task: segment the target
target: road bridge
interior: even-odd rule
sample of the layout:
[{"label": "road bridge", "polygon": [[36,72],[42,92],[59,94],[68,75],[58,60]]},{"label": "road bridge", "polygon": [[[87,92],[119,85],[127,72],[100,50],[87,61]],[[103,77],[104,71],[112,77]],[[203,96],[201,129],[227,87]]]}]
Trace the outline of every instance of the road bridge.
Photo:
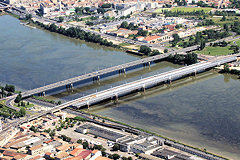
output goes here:
[{"label": "road bridge", "polygon": [[96,93],[83,97],[78,100],[78,103],[71,105],[79,108],[83,106],[89,106],[89,105],[97,103],[110,98],[113,99],[118,100],[119,97],[131,93],[131,92],[140,90],[145,91],[146,88],[149,88],[154,86],[160,83],[165,82],[171,83],[174,80],[181,78],[190,74],[194,74],[195,75],[199,72],[201,72],[207,69],[229,62],[235,61],[238,58],[234,56],[227,56],[229,57],[221,58],[217,58],[213,60],[207,62],[203,62],[184,67],[167,72],[166,72],[139,80],[125,84],[112,88]]},{"label": "road bridge", "polygon": [[138,91],[140,90],[145,91],[145,89],[155,86],[163,82],[167,82],[170,83],[175,80],[179,79],[185,76],[192,74],[196,75],[197,73],[205,71],[205,70],[219,65],[237,60],[237,56],[225,56],[227,57],[216,58],[210,61],[204,62],[202,62],[177,69],[166,72],[135,81],[128,83],[115,87],[95,93],[76,99],[62,104],[55,107],[47,111],[45,111],[39,114],[26,119],[28,121],[30,121],[37,118],[47,114],[49,113],[53,113],[61,110],[70,106],[74,106],[79,108],[83,106],[89,106],[107,99],[112,98],[116,100],[121,96],[123,96],[130,93],[134,91]]},{"label": "road bridge", "polygon": [[[126,74],[126,72],[130,71],[143,66],[150,66],[153,62],[158,61],[167,57],[172,53],[165,53],[167,54],[163,54],[155,56],[145,58],[134,61],[119,65],[111,67],[97,71],[72,78],[61,81],[47,85],[34,89],[23,92],[22,91],[22,96],[23,98],[31,96],[37,94],[39,94],[43,96],[48,92],[46,91],[53,91],[54,89],[64,87],[69,88],[73,88],[74,85],[78,85],[79,84],[88,82],[93,81],[98,81],[102,78],[109,77],[107,76],[112,76],[118,74]],[[9,99],[14,98],[18,95],[14,95],[9,98]]]},{"label": "road bridge", "polygon": [[[234,56],[227,56],[219,58],[217,58],[204,62],[202,62],[177,69],[159,74],[142,79],[138,80],[128,83],[112,88],[95,93],[76,99],[54,107],[53,108],[46,111],[41,112],[40,114],[31,116],[26,118],[23,118],[18,121],[11,124],[6,129],[5,127],[4,132],[10,128],[12,127],[16,127],[22,124],[27,122],[38,118],[47,114],[51,114],[66,108],[70,106],[78,107],[79,108],[83,106],[88,106],[88,107],[93,104],[97,103],[110,98],[115,98],[117,101],[119,97],[130,93],[134,91],[145,91],[145,89],[155,86],[163,82],[166,82],[171,83],[171,81],[179,79],[185,76],[193,74],[195,75],[200,72],[202,72],[207,69],[226,63],[231,62],[237,60],[237,56],[236,55]],[[201,152],[201,154],[197,153],[194,149],[188,148],[187,152],[192,152],[190,153],[196,154],[202,157],[203,157]],[[212,155],[207,155],[208,158],[212,160],[220,159],[222,158],[216,157],[212,158]],[[172,147],[178,148],[183,146],[174,146]],[[184,148],[180,148],[181,150],[185,149],[187,149],[183,147]],[[204,154],[205,158],[206,154]],[[208,157],[210,156],[211,158]]]}]

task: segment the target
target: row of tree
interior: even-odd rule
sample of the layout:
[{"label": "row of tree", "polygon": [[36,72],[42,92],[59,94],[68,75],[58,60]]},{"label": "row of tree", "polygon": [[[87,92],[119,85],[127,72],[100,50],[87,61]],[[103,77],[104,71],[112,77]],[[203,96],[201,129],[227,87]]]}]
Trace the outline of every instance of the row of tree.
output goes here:
[{"label": "row of tree", "polygon": [[22,108],[18,111],[15,110],[7,107],[1,104],[0,105],[0,115],[6,118],[12,118],[17,117],[15,118],[24,117],[26,114],[26,110],[23,108]]},{"label": "row of tree", "polygon": [[115,47],[117,48],[118,46],[113,44],[113,43],[104,39],[99,35],[94,34],[94,33],[83,31],[82,29],[75,27],[71,27],[67,29],[63,28],[64,27],[60,27],[56,26],[53,22],[51,25],[44,25],[43,23],[37,22],[38,25],[52,32],[56,32],[57,33],[62,34],[69,37],[76,38],[90,42],[99,43],[101,45]]},{"label": "row of tree", "polygon": [[206,42],[213,41],[215,40],[224,38],[230,36],[229,32],[228,31],[228,27],[227,25],[223,28],[226,29],[222,31],[214,30],[206,30],[201,32],[197,32],[195,36],[190,36],[188,40],[189,41],[186,41],[179,43],[179,47],[180,46],[184,48],[196,45],[200,45],[200,49],[202,50],[205,46]]},{"label": "row of tree", "polygon": [[203,11],[205,10],[198,11],[200,10],[190,12],[180,11],[174,11],[164,10],[164,13],[165,17],[177,17],[185,15],[196,16],[205,15],[207,14]]},{"label": "row of tree", "polygon": [[[157,50],[153,50],[149,47],[145,45],[141,45],[140,48],[139,52],[144,54],[148,56],[152,56],[162,54]],[[164,50],[165,54],[167,51],[168,50]]]},{"label": "row of tree", "polygon": [[139,27],[133,24],[135,23],[129,23],[126,21],[125,21],[121,23],[120,28],[123,28],[131,30],[137,30],[138,28]]},{"label": "row of tree", "polygon": [[15,86],[14,85],[10,85],[6,84],[5,87],[1,86],[0,85],[1,92],[0,90],[1,97],[4,97],[13,95],[13,94],[15,91]]},{"label": "row of tree", "polygon": [[221,41],[221,42],[210,43],[210,46],[214,47],[218,46],[223,47],[225,47],[229,44],[225,41]]},{"label": "row of tree", "polygon": [[173,62],[171,63],[181,64],[185,64],[190,65],[196,63],[197,63],[197,54],[193,53],[189,53],[185,55],[176,54],[174,55],[169,55],[168,57],[168,61]]}]

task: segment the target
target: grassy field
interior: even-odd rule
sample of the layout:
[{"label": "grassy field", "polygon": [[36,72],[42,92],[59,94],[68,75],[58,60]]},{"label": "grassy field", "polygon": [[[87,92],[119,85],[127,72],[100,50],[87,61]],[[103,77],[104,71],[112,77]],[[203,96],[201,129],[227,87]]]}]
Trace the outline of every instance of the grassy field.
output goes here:
[{"label": "grassy field", "polygon": [[228,49],[230,48],[229,46],[225,47],[221,47],[217,46],[218,47],[213,47],[207,46],[209,47],[205,47],[202,51],[197,51],[197,53],[208,55],[216,56],[227,55],[230,53],[233,53],[233,51]]},{"label": "grassy field", "polygon": [[154,13],[158,13],[159,14],[163,12],[161,11],[167,10],[171,10],[168,8],[159,8],[155,10]]},{"label": "grassy field", "polygon": [[30,108],[34,106],[35,105],[30,103],[28,106],[25,102],[26,105],[24,107],[22,106],[17,106],[19,105],[15,103],[14,106],[20,108]]},{"label": "grassy field", "polygon": [[238,18],[233,16],[228,16],[230,17],[226,17],[226,21],[221,21],[222,18],[221,17],[217,17],[209,18],[213,20],[213,22],[214,22],[218,25],[224,26],[222,25],[226,24],[230,25],[234,23],[234,21],[238,21]]},{"label": "grassy field", "polygon": [[122,47],[124,46],[128,46],[132,44],[126,43],[120,43],[119,46],[123,46]]},{"label": "grassy field", "polygon": [[170,10],[174,12],[175,11],[191,12],[196,11],[201,11],[202,10],[206,13],[212,10],[212,8],[204,8],[198,7],[200,8],[193,8],[181,7],[177,7]]},{"label": "grassy field", "polygon": [[236,43],[239,47],[240,45],[240,40],[236,41]]}]

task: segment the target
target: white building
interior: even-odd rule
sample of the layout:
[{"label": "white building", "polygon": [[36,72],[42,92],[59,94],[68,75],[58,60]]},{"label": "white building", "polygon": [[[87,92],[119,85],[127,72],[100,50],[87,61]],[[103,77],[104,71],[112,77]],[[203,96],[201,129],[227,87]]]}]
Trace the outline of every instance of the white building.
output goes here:
[{"label": "white building", "polygon": [[43,16],[48,14],[49,10],[45,4],[41,3],[40,5],[40,9],[42,13]]},{"label": "white building", "polygon": [[123,10],[119,10],[119,15],[122,16],[126,16],[135,12],[137,10],[136,6],[138,5],[133,5],[128,7],[121,9]]}]

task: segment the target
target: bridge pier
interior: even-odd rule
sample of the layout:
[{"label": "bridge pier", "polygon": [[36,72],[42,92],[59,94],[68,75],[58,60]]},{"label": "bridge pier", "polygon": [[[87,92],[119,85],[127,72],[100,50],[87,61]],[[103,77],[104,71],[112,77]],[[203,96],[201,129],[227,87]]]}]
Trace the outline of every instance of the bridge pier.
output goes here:
[{"label": "bridge pier", "polygon": [[142,90],[145,95],[146,88],[145,84],[143,84],[142,89]]},{"label": "bridge pier", "polygon": [[44,92],[40,92],[42,93],[38,93],[38,95],[39,97],[44,96],[45,96],[46,93]]},{"label": "bridge pier", "polygon": [[114,102],[115,104],[118,103],[118,94],[115,94],[115,98]]},{"label": "bridge pier", "polygon": [[168,81],[168,82],[171,86],[172,81],[170,78]]},{"label": "bridge pier", "polygon": [[197,73],[195,70],[194,75],[195,78],[197,74]]},{"label": "bridge pier", "polygon": [[87,101],[87,105],[88,113],[90,112],[90,105],[89,101]]}]

